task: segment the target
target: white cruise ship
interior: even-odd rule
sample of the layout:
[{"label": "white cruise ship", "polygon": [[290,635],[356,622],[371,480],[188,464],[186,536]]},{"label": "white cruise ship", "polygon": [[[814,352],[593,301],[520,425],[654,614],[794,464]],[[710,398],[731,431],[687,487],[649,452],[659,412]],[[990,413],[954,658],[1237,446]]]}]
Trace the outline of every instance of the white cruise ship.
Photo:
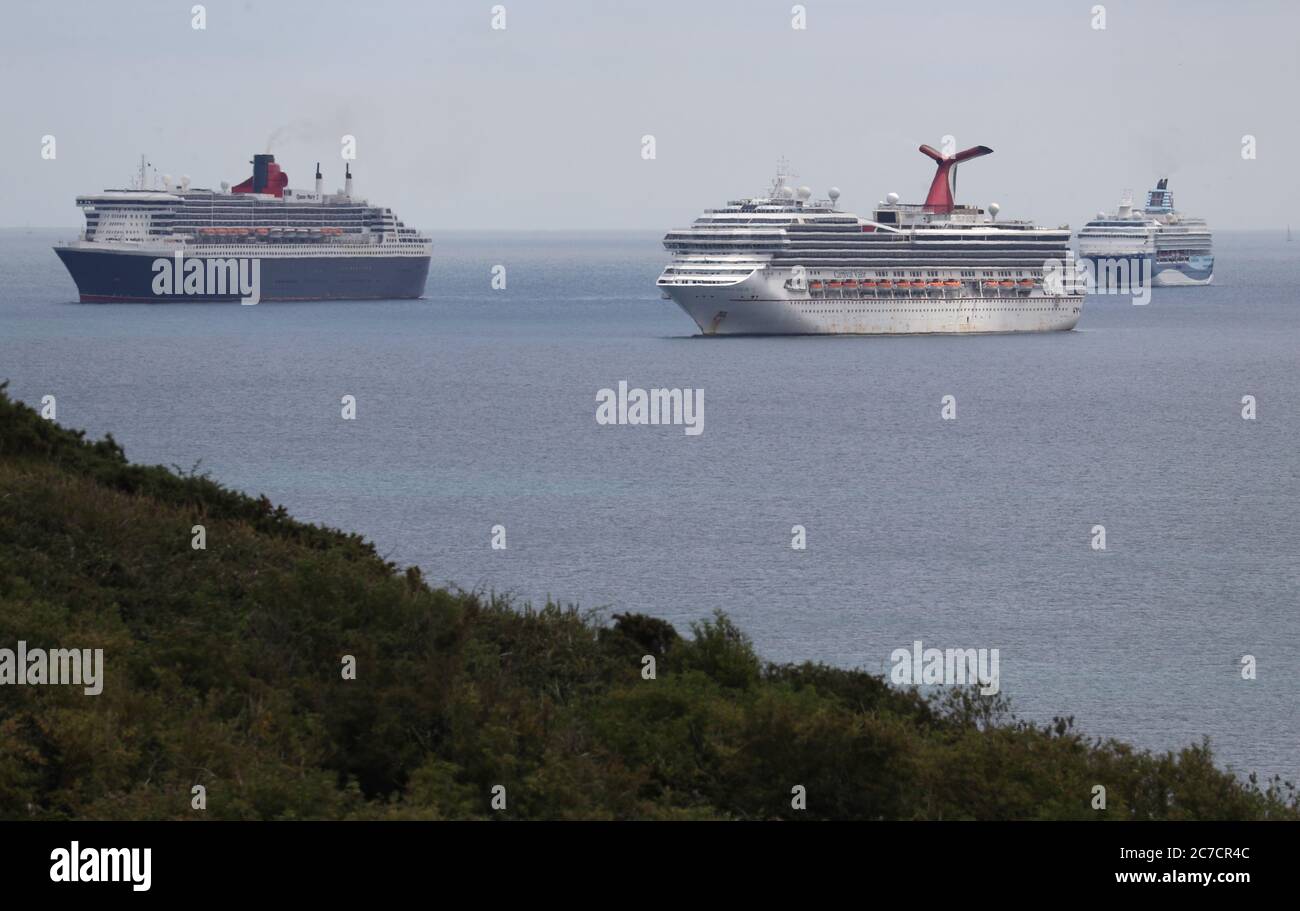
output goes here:
[{"label": "white cruise ship", "polygon": [[1114,213],[1100,213],[1079,231],[1079,257],[1091,262],[1100,283],[1105,275],[1117,275],[1111,264],[1126,260],[1135,285],[1139,283],[1138,275],[1149,275],[1154,286],[1205,285],[1212,281],[1214,261],[1211,233],[1204,219],[1183,215],[1175,209],[1167,178],[1160,178],[1156,188],[1148,192],[1146,206],[1139,210],[1134,208],[1131,192],[1126,192]]},{"label": "white cruise ship", "polygon": [[867,218],[837,209],[838,190],[832,187],[826,200],[813,201],[808,187],[790,187],[788,169],[782,165],[765,196],[730,201],[724,208],[707,210],[688,228],[668,232],[663,244],[674,256],[657,281],[663,295],[680,305],[705,334],[893,334],[1034,332],[1072,329],[1079,320],[1083,303],[1067,227],[1046,229],[1025,221],[997,220],[997,203],[985,209],[954,204],[952,183],[957,163],[991,153],[984,145],[946,156],[924,144],[919,149],[938,164],[925,204],[901,204],[893,192]]}]

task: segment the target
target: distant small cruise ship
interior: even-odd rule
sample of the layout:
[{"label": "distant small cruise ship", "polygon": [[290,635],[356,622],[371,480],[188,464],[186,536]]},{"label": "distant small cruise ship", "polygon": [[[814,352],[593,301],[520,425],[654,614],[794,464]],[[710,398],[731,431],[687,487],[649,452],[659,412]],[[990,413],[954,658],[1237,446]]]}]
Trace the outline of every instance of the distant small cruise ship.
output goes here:
[{"label": "distant small cruise ship", "polygon": [[233,187],[223,184],[221,190],[191,188],[189,180],[164,177],[161,186],[147,186],[143,157],[136,187],[77,197],[77,204],[85,211],[86,229],[77,240],[55,247],[85,302],[248,301],[237,280],[256,266],[257,300],[336,300],[418,298],[423,294],[433,251],[430,238],[403,224],[391,211],[354,196],[350,166],[345,165],[345,186],[333,194],[324,192],[318,163],[314,190],[294,190],[271,153],[252,157],[253,176]]},{"label": "distant small cruise ship", "polygon": [[[1203,218],[1184,215],[1175,209],[1167,178],[1161,178],[1154,190],[1148,191],[1146,205],[1141,211],[1134,208],[1131,192],[1125,193],[1115,213],[1100,213],[1079,231],[1079,257],[1094,263],[1104,260],[1129,260],[1151,276],[1152,284],[1157,286],[1206,285],[1212,281],[1214,261],[1211,232]],[[1104,268],[1097,267],[1097,274],[1104,274]]]},{"label": "distant small cruise ship", "polygon": [[1040,332],[1072,329],[1080,318],[1083,301],[1067,227],[1041,228],[1027,221],[998,220],[996,202],[986,210],[954,203],[952,181],[956,164],[993,152],[982,145],[947,156],[924,144],[919,150],[938,164],[925,204],[902,204],[893,192],[866,218],[838,209],[839,190],[831,187],[825,200],[812,200],[809,187],[790,187],[788,170],[783,164],[765,195],[731,201],[724,208],[707,210],[688,228],[670,231],[663,242],[673,258],[657,281],[663,296],[676,302],[705,334],[891,334]]}]

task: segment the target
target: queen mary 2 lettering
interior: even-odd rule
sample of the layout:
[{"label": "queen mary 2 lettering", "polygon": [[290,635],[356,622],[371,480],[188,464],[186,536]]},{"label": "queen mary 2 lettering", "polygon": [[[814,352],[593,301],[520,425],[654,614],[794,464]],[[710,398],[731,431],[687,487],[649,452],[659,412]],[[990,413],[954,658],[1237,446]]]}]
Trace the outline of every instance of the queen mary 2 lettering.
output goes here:
[{"label": "queen mary 2 lettering", "polygon": [[1073,329],[1082,314],[1083,290],[1070,246],[1070,228],[1043,229],[1027,221],[999,220],[997,203],[984,209],[954,203],[955,174],[958,163],[992,153],[982,145],[947,156],[924,144],[919,149],[938,164],[924,205],[901,204],[892,192],[867,219],[837,208],[838,189],[831,189],[826,200],[812,201],[809,188],[787,186],[789,175],[783,164],[766,195],[729,202],[724,208],[707,210],[689,228],[668,232],[663,245],[674,257],[657,281],[663,296],[676,302],[707,335],[746,334],[954,334],[1032,332]]},{"label": "queen mary 2 lettering", "polygon": [[345,165],[345,188],[325,194],[318,163],[314,191],[295,191],[271,154],[254,155],[252,176],[233,187],[215,190],[191,188],[187,177],[175,182],[168,177],[148,188],[143,158],[136,187],[79,197],[76,203],[85,211],[86,227],[79,239],[53,248],[72,276],[83,302],[133,302],[230,301],[409,299],[423,295],[432,253],[431,239],[398,220],[391,209],[376,206],[354,196],[350,166]]}]

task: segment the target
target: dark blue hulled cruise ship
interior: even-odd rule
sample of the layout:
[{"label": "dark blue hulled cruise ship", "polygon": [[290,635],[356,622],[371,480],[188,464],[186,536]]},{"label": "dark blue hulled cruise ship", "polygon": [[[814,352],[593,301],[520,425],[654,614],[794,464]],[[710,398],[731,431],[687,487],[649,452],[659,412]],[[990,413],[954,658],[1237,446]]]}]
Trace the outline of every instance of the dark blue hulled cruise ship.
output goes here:
[{"label": "dark blue hulled cruise ship", "polygon": [[332,300],[420,298],[424,290],[432,252],[432,240],[398,220],[390,209],[375,206],[353,196],[350,166],[341,192],[324,194],[318,163],[314,193],[288,189],[288,178],[269,153],[253,156],[253,176],[234,187],[217,190],[190,188],[188,177],[177,182],[166,176],[157,188],[146,189],[143,158],[137,188],[78,197],[77,203],[85,212],[86,228],[78,240],[54,247],[76,284],[82,302],[110,302]]}]

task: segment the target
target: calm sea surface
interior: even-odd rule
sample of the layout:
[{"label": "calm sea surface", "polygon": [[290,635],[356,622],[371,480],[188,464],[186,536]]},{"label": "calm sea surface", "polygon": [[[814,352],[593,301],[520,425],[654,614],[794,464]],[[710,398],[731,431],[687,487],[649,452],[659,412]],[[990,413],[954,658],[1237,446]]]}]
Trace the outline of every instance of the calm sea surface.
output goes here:
[{"label": "calm sea surface", "polygon": [[[1145,308],[1121,298],[1089,298],[1078,331],[1042,335],[975,337],[700,339],[692,322],[653,287],[664,257],[656,234],[439,235],[424,301],[239,305],[81,305],[50,244],[75,232],[0,231],[0,376],[28,404],[55,394],[59,421],[97,437],[111,430],[134,462],[195,466],[229,486],[285,504],[296,517],[366,534],[392,561],[421,564],[430,579],[661,617],[681,626],[724,608],[770,660],[817,660],[885,673],[895,647],[999,648],[1001,688],[1024,718],[1072,714],[1083,731],[1164,751],[1209,736],[1221,759],[1240,771],[1300,777],[1300,261],[1300,247],[1273,233],[1219,234],[1215,286],[1160,290]],[[705,432],[688,437],[680,427],[601,427],[594,420],[596,391],[624,380],[641,387],[702,387]],[[791,526],[807,527],[808,550],[791,550]],[[1106,526],[1107,551],[1089,548],[1092,525]],[[1241,419],[1243,394],[1257,397],[1259,420]],[[956,396],[958,420],[940,420],[942,396]],[[341,420],[340,398],[356,396],[358,420]],[[506,265],[508,290],[490,289],[493,265]],[[506,526],[507,550],[490,549],[491,527]],[[1241,679],[1241,656],[1255,656],[1259,679]]]}]

